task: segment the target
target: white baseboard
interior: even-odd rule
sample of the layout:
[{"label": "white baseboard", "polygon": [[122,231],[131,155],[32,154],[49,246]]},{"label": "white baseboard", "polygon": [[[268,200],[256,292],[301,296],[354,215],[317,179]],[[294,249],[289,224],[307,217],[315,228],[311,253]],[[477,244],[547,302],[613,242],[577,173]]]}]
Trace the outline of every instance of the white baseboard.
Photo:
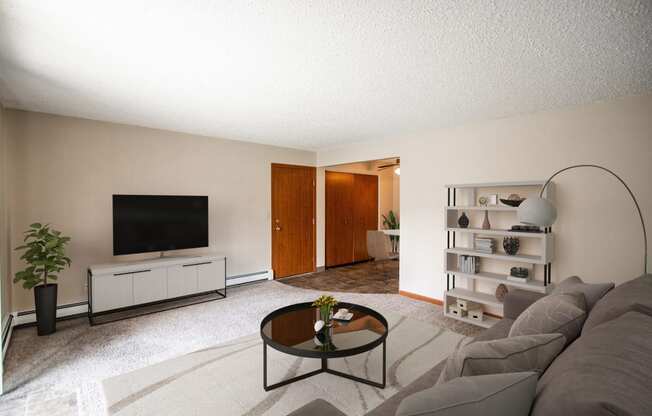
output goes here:
[{"label": "white baseboard", "polygon": [[227,287],[241,284],[264,280],[273,280],[273,270],[267,270],[267,271],[256,273],[238,276],[231,277],[227,278]]},{"label": "white baseboard", "polygon": [[[62,305],[57,306],[57,318],[61,318],[73,315],[84,314],[88,312],[88,305],[85,303],[78,303],[80,304]],[[14,312],[13,326],[35,323],[36,321],[36,316],[35,311],[24,311],[20,312]]]},{"label": "white baseboard", "polygon": [[[6,322],[2,326],[3,331],[0,334],[0,343],[2,346],[2,360],[4,360],[8,346],[9,346],[13,330],[13,314],[10,314],[7,318]],[[6,336],[5,333],[4,328],[6,328]]]}]

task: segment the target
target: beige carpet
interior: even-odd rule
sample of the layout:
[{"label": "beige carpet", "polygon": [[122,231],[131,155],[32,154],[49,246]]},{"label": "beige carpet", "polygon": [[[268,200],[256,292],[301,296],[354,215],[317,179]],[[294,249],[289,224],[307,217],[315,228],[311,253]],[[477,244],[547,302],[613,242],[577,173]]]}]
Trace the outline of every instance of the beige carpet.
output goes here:
[{"label": "beige carpet", "polygon": [[[100,416],[105,414],[105,407],[102,380],[185,355],[198,350],[214,347],[257,332],[262,318],[268,313],[287,304],[312,300],[324,292],[297,288],[273,281],[229,289],[227,299],[182,308],[98,326],[90,327],[86,318],[60,322],[56,334],[39,338],[34,327],[15,330],[5,359],[5,393],[0,399],[0,416],[37,416],[67,415]],[[482,329],[443,316],[441,307],[417,301],[395,294],[332,293],[340,300],[367,305],[378,310],[390,311],[419,321],[469,336],[476,336]]]},{"label": "beige carpet", "polygon": [[[387,348],[387,388],[379,389],[329,374],[322,374],[267,392],[262,388],[262,345],[259,334],[253,334],[229,343],[205,349],[122,375],[105,380],[103,384],[109,415],[263,415],[267,416],[284,415],[314,399],[321,398],[330,402],[348,415],[363,415],[397,392],[401,387],[407,385],[470,339],[446,329],[384,311],[390,326]],[[268,381],[272,383],[317,369],[321,365],[319,360],[290,356],[268,347]],[[340,371],[375,380],[381,380],[382,347],[378,347],[369,352],[346,358],[329,360],[329,367]]]}]

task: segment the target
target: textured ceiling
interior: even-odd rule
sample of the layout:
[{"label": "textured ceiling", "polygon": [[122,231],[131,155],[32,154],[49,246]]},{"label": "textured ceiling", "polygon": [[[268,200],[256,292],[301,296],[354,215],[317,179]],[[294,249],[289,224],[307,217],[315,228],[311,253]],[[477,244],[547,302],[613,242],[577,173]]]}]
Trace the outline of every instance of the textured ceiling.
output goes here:
[{"label": "textured ceiling", "polygon": [[478,1],[371,1],[367,0],[307,1],[128,0],[96,1],[1,0],[0,5],[0,99],[8,107],[89,118],[239,140],[308,149],[321,149],[352,142],[389,138],[430,129],[652,91],[652,1],[554,1],[548,0]]}]

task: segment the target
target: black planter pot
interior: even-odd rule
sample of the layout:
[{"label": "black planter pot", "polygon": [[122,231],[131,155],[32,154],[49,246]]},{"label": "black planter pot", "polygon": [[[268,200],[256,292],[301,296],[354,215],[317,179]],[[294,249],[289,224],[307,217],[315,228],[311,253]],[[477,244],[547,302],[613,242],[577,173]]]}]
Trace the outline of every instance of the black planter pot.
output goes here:
[{"label": "black planter pot", "polygon": [[37,333],[39,336],[52,334],[56,331],[56,319],[57,297],[57,284],[48,284],[46,285],[39,285],[34,287],[34,293],[36,309],[37,329]]}]

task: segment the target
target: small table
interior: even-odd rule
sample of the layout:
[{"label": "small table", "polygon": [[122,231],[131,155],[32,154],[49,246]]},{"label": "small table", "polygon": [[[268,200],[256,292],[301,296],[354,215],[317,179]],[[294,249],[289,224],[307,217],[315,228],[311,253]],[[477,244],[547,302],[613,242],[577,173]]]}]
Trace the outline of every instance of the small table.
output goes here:
[{"label": "small table", "polygon": [[400,236],[400,229],[383,229],[379,231],[381,231],[387,235],[392,236]]},{"label": "small table", "polygon": [[[263,384],[265,392],[324,372],[380,388],[386,388],[386,340],[388,332],[388,323],[381,314],[367,307],[355,304],[339,302],[336,309],[345,308],[354,314],[350,321],[334,321],[331,329],[320,332],[319,337],[314,333],[314,324],[319,318],[319,310],[309,302],[292,305],[276,310],[265,317],[261,323],[261,335],[263,342]],[[321,368],[271,385],[267,384],[267,345],[281,352],[295,356],[321,359]],[[369,351],[381,344],[383,348],[382,361],[382,383],[344,373],[328,368],[328,359],[348,357]]]}]

